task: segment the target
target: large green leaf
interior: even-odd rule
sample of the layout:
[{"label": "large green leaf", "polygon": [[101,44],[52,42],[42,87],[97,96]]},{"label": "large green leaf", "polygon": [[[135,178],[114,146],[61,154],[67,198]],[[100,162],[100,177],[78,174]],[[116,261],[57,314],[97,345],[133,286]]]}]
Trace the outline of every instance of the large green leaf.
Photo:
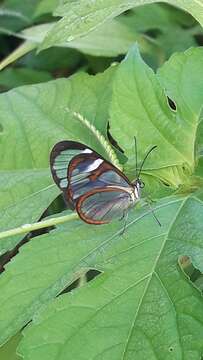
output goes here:
[{"label": "large green leaf", "polygon": [[[122,62],[117,71],[114,83],[110,123],[112,127],[112,133],[123,149],[128,160],[126,167],[127,172],[134,170],[135,177],[135,165],[134,142],[133,135],[137,137],[139,158],[142,159],[147,149],[153,145],[157,145],[157,149],[150,156],[145,166],[145,172],[157,177],[174,186],[189,182],[189,176],[194,170],[195,159],[194,158],[194,147],[196,134],[199,118],[200,104],[203,103],[203,82],[201,78],[198,74],[201,67],[202,59],[201,54],[203,50],[197,49],[192,49],[188,52],[174,56],[168,66],[166,63],[165,77],[163,69],[163,80],[165,88],[176,87],[169,84],[177,84],[175,101],[179,101],[177,111],[172,110],[169,105],[164,91],[154,73],[143,61],[138,51],[137,47],[133,47],[124,61]],[[186,104],[191,93],[190,101],[193,105],[194,111]],[[181,62],[182,57],[186,60]],[[193,68],[192,75],[190,68]],[[182,82],[177,79],[182,78]]]},{"label": "large green leaf", "polygon": [[52,78],[51,74],[46,71],[39,71],[27,68],[24,68],[20,67],[22,68],[12,69],[14,68],[5,69],[4,71],[0,72],[0,89],[7,90],[11,88],[23,85],[27,85],[30,84],[43,82],[51,80]]},{"label": "large green leaf", "polygon": [[[136,33],[133,29],[131,29],[126,25],[114,19],[108,23],[96,30],[80,39],[68,42],[58,41],[57,46],[60,46],[74,48],[84,53],[96,56],[116,56],[127,52],[129,47],[140,37]],[[24,37],[27,40],[34,42],[38,44],[42,43],[47,34],[55,25],[55,23],[45,24],[36,26],[26,29],[21,33],[19,35]],[[144,43],[144,38],[142,41],[143,45],[147,46],[147,39]]]},{"label": "large green leaf", "polygon": [[[105,135],[108,118],[108,108],[111,96],[111,82],[114,72],[114,67],[105,73],[97,76],[90,76],[86,74],[79,74],[67,80],[63,79],[39,85],[25,86],[4,94],[0,95],[0,153],[2,154],[0,164],[1,174],[0,183],[1,201],[0,205],[1,217],[1,231],[37,220],[59,192],[51,179],[49,167],[49,153],[53,144],[60,140],[67,139],[79,140],[95,148],[107,158],[109,154],[102,145],[99,138],[92,134],[88,127],[70,114],[67,107],[80,112]],[[19,240],[19,236],[0,241],[0,253],[12,248]]]},{"label": "large green leaf", "polygon": [[[90,268],[97,269],[103,273],[95,280],[81,289],[66,295],[51,303],[48,309],[34,316],[33,322],[25,332],[25,338],[20,347],[20,353],[27,359],[67,359],[67,352],[74,359],[131,359],[136,355],[136,359],[169,359],[172,353],[174,359],[199,360],[202,349],[203,313],[203,304],[201,294],[191,286],[179,267],[178,258],[182,255],[188,255],[196,267],[202,270],[203,251],[202,244],[203,225],[201,220],[203,215],[203,207],[201,199],[194,196],[184,198],[169,198],[156,205],[156,213],[163,226],[159,227],[149,212],[132,210],[124,236],[120,236],[121,223],[98,227],[96,237],[94,227],[77,221],[61,226],[49,234],[41,236],[24,246],[14,260],[7,267],[0,280],[0,303],[2,312],[0,337],[3,342],[32,318],[37,309],[49,302],[65,287]],[[13,297],[18,305],[14,306]]]},{"label": "large green leaf", "polygon": [[[93,2],[90,0],[79,0],[75,1],[67,0],[57,8],[55,14],[63,17],[47,35],[39,49],[41,50],[49,47],[55,45],[60,42],[68,42],[78,37],[82,36],[95,29],[105,22],[117,16],[127,10],[137,6],[157,2],[157,0],[132,0],[128,1],[120,0],[98,0]],[[177,6],[190,13],[203,25],[203,4],[197,0],[193,1],[193,3],[180,0],[165,0],[164,2]]]},{"label": "large green leaf", "polygon": [[[202,146],[203,138],[203,125],[202,118],[203,96],[203,82],[199,74],[201,73],[203,64],[203,48],[193,48],[184,53],[174,54],[158,71],[158,78],[161,84],[165,89],[168,96],[175,101],[177,107],[180,113],[183,118],[190,114],[191,118],[198,116],[198,125],[196,131],[195,148],[194,150],[196,154],[196,164],[198,167],[195,171],[195,175],[202,177],[202,166],[201,159],[199,165],[198,162],[199,158],[202,154],[203,144]],[[194,88],[191,89],[191,84],[194,84]]]}]

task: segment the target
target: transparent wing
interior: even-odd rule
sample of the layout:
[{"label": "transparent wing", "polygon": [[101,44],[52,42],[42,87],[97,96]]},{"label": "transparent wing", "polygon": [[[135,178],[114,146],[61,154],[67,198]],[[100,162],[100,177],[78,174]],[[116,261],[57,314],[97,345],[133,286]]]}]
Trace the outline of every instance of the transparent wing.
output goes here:
[{"label": "transparent wing", "polygon": [[[120,174],[115,171],[113,166],[110,165],[104,161],[95,171],[91,170],[87,171],[82,170],[80,166],[75,166],[69,177],[69,182],[68,195],[72,198],[73,202],[76,202],[78,198],[88,192],[92,191],[96,189],[107,188],[110,186],[119,187],[124,187],[129,188],[130,184]],[[86,162],[82,161],[81,165],[84,166]]]},{"label": "transparent wing", "polygon": [[51,152],[50,159],[51,170],[54,181],[64,193],[65,199],[74,206],[79,197],[90,191],[100,188],[104,188],[110,186],[116,186],[128,188],[132,186],[124,174],[93,150],[86,146],[80,143],[72,141],[62,141],[55,145]]},{"label": "transparent wing", "polygon": [[92,191],[84,195],[79,198],[76,204],[76,209],[79,215],[82,219],[88,223],[95,224],[100,224],[109,223],[112,219],[121,218],[126,212],[133,204],[132,198],[129,192],[120,190],[115,188],[103,188],[105,189],[100,189]]},{"label": "transparent wing", "polygon": [[73,145],[77,143],[69,141],[62,141],[58,143],[53,147],[53,148],[50,155],[50,165],[53,178],[55,182],[62,191],[68,187],[68,168],[69,164],[71,161],[75,156],[80,154],[85,149],[84,145],[82,148],[78,146]]}]

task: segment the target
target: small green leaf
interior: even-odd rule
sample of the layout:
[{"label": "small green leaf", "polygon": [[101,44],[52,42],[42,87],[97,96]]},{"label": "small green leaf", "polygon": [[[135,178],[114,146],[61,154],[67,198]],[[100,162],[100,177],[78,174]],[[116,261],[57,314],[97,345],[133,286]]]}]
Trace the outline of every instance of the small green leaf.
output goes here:
[{"label": "small green leaf", "polygon": [[3,60],[0,63],[0,70],[4,69],[7,66],[20,58],[31,51],[36,48],[36,44],[32,43],[28,41],[26,41],[16,49]]}]

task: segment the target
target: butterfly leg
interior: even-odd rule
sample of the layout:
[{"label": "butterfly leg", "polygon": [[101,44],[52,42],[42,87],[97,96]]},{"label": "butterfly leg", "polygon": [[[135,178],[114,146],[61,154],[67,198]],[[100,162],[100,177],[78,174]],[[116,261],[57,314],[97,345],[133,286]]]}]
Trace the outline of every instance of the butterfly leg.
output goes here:
[{"label": "butterfly leg", "polygon": [[153,209],[151,204],[154,202],[156,202],[150,198],[146,197],[146,200],[145,200],[148,207],[149,207],[152,214],[154,218],[157,222],[160,227],[161,225],[161,224],[155,213],[154,209]]},{"label": "butterfly leg", "polygon": [[121,219],[120,220],[124,219],[124,224],[123,228],[120,233],[121,237],[123,235],[126,229],[128,216],[128,211],[125,210],[123,213],[123,215]]},{"label": "butterfly leg", "polygon": [[123,213],[120,219],[118,220],[121,221],[125,218],[126,215],[126,211],[123,211]]}]

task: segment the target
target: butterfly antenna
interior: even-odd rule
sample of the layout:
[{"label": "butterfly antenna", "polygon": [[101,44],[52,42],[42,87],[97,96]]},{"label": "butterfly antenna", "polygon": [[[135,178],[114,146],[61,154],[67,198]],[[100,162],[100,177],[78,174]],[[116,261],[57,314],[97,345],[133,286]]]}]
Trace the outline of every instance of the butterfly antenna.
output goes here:
[{"label": "butterfly antenna", "polygon": [[150,153],[156,148],[158,147],[156,145],[152,147],[146,154],[141,164],[139,171],[137,175],[137,179],[139,179],[140,174],[142,170],[144,164]]},{"label": "butterfly antenna", "polygon": [[137,151],[137,141],[135,136],[134,135],[134,139],[135,153],[136,167],[136,178],[138,178],[138,166]]}]

